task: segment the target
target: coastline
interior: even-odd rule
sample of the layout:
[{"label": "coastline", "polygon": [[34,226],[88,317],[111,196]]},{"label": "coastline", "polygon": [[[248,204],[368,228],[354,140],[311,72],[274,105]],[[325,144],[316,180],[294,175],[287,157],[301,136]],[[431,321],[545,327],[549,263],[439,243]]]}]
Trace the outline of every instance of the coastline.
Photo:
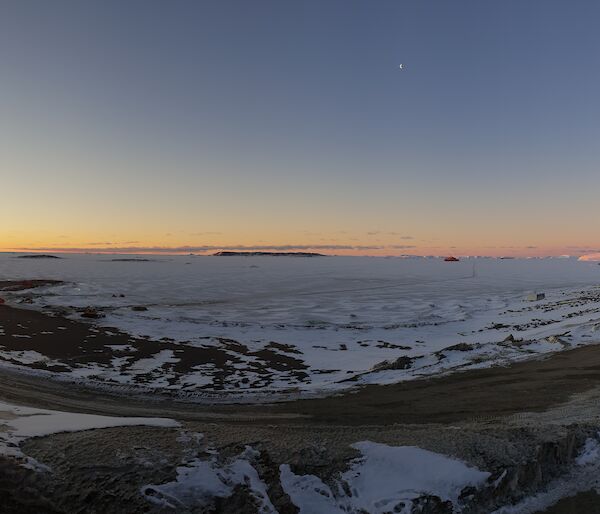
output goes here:
[{"label": "coastline", "polygon": [[[589,342],[584,346],[541,355],[533,355],[528,359],[480,369],[472,369],[418,378],[386,385],[354,385],[340,391],[322,392],[314,397],[282,391],[261,391],[251,395],[233,398],[231,392],[210,390],[200,394],[180,394],[174,390],[144,387],[143,382],[136,386],[74,378],[69,375],[61,376],[61,368],[45,362],[26,365],[8,358],[0,367],[3,376],[10,376],[26,390],[28,384],[52,384],[51,388],[61,392],[81,391],[93,396],[153,403],[167,402],[225,412],[262,411],[284,416],[299,415],[326,423],[343,421],[349,424],[359,424],[371,419],[375,424],[449,422],[509,415],[524,411],[541,411],[563,403],[572,395],[586,391],[600,384],[600,342]],[[105,329],[86,322],[7,305],[0,305],[0,326],[4,326],[4,333],[0,335],[0,346],[15,351],[24,344],[41,352],[53,359],[65,356],[85,361],[107,347],[139,344],[138,350],[150,354],[173,343],[138,339],[111,329]],[[33,343],[28,339],[12,338],[14,329],[21,335],[24,330],[34,330],[35,334],[44,333],[40,341]],[[93,334],[93,344],[82,355],[80,344],[85,340],[88,345]],[[352,412],[348,412],[346,398],[352,398]]]}]

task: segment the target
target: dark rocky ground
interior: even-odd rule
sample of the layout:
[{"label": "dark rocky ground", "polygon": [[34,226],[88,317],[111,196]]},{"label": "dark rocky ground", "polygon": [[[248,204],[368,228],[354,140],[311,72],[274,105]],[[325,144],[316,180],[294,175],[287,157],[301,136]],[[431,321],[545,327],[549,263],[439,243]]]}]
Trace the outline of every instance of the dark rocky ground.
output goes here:
[{"label": "dark rocky ground", "polygon": [[543,511],[543,514],[575,514],[579,513],[584,514],[600,514],[600,496],[596,491],[593,490],[582,492],[571,497],[565,498],[561,500],[555,505]]}]

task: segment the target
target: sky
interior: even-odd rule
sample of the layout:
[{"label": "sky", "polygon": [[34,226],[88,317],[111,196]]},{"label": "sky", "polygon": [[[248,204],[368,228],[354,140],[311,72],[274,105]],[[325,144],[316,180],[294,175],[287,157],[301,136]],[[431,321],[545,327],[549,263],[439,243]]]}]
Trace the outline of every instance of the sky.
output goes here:
[{"label": "sky", "polygon": [[0,5],[0,250],[47,250],[209,252],[219,249],[258,249],[313,250],[339,254],[575,255],[599,251],[600,77],[600,3],[594,1],[388,0],[123,1],[5,0]]}]

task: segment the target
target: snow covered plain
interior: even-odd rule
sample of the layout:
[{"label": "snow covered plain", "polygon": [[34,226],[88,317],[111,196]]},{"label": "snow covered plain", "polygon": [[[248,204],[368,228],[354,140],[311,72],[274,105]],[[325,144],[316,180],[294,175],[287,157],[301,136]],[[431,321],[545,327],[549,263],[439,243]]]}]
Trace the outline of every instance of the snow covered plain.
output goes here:
[{"label": "snow covered plain", "polygon": [[[0,279],[56,279],[66,281],[65,285],[2,295],[15,305],[61,312],[74,319],[81,319],[81,308],[93,306],[105,316],[92,322],[157,341],[156,354],[137,359],[131,353],[119,358],[118,348],[105,347],[117,353],[111,366],[89,363],[72,371],[72,377],[134,385],[143,373],[147,387],[182,388],[210,391],[217,374],[226,390],[238,392],[295,391],[305,393],[329,392],[363,383],[388,383],[456,370],[497,365],[600,340],[600,266],[593,262],[579,262],[573,259],[465,259],[455,263],[434,259],[346,257],[299,258],[269,257],[141,256],[148,261],[123,261],[124,256],[68,255],[52,260],[20,259],[10,254],[0,254]],[[161,339],[189,348],[220,348],[232,357],[226,375],[212,362],[199,362],[185,371],[172,371],[180,359],[174,350],[160,347]],[[0,345],[0,358],[26,365],[45,357],[35,352],[16,352]],[[301,374],[270,360],[267,365],[259,359],[265,350],[300,363]],[[546,299],[535,302],[526,301],[530,292],[545,293]]]}]

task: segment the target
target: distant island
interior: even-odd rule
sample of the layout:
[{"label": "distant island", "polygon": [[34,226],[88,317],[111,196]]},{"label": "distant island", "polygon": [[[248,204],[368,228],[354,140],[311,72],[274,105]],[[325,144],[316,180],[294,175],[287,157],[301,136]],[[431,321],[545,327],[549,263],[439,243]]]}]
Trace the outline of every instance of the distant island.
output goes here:
[{"label": "distant island", "polygon": [[273,256],[280,257],[278,256],[295,257],[324,257],[324,254],[308,252],[276,252],[254,251],[220,251],[213,254],[215,256]]},{"label": "distant island", "polygon": [[156,262],[158,261],[154,259],[142,258],[113,258],[115,259],[110,259],[111,262]]},{"label": "distant island", "polygon": [[30,255],[22,255],[17,257],[17,258],[24,259],[58,259],[62,258],[54,255],[44,254],[32,254]]}]

